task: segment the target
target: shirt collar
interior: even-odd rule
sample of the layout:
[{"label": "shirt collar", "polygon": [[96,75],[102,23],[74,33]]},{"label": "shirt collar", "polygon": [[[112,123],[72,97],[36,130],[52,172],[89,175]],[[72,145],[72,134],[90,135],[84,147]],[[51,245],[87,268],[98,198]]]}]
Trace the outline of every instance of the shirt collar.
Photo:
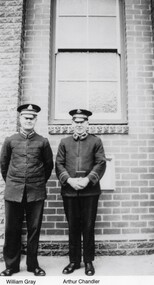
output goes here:
[{"label": "shirt collar", "polygon": [[24,131],[21,127],[20,129],[20,133],[23,137],[27,139],[28,138],[34,137],[33,136],[35,133],[35,131],[33,130],[29,133],[28,134],[25,132]]}]

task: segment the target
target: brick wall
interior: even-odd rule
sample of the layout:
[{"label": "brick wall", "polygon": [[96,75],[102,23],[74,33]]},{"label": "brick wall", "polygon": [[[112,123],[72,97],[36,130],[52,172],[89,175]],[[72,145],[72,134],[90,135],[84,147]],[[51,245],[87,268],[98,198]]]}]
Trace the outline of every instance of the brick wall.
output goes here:
[{"label": "brick wall", "polygon": [[47,134],[48,124],[48,104],[49,82],[49,63],[50,31],[50,0],[26,0],[25,18],[24,49],[23,61],[22,78],[22,88],[21,101],[24,103],[31,100],[35,105],[35,103],[40,105],[42,110],[40,114],[37,126],[38,127],[38,131],[45,135]]},{"label": "brick wall", "polygon": [[[154,193],[153,195],[154,177],[153,171],[154,169],[154,140],[153,127],[154,121],[153,88],[153,46],[151,12],[151,0],[125,0],[125,7],[126,21],[127,73],[128,117],[129,133],[124,135],[117,134],[99,135],[104,143],[105,150],[107,154],[113,154],[115,158],[116,186],[115,191],[103,191],[99,201],[99,206],[96,224],[96,241],[112,241],[115,251],[120,249],[117,245],[119,241],[134,240],[147,240],[148,242],[142,245],[138,242],[134,244],[130,243],[123,245],[121,253],[125,254],[125,248],[133,248],[137,253],[136,248],[145,249],[141,252],[148,253],[153,252],[154,214]],[[50,0],[26,0],[26,6],[25,25],[23,59],[21,82],[22,90],[20,100],[24,102],[31,100],[42,107],[37,126],[37,131],[49,138],[55,156],[60,139],[65,135],[48,135],[48,99],[50,80],[49,66],[50,50]],[[59,184],[54,172],[47,186],[48,196],[45,206],[41,240],[52,240],[59,241],[67,239],[67,225],[63,210]],[[107,242],[102,247],[98,245],[99,249],[97,252],[103,254],[103,249],[107,249],[104,254],[110,249]],[[14,131],[11,127],[11,123],[9,120],[8,127],[9,132]],[[9,109],[8,101],[5,101],[5,106]],[[16,123],[16,113],[12,117]],[[12,87],[13,82],[9,79],[9,83]],[[66,248],[61,243],[61,249]],[[8,88],[8,84],[4,84],[5,88]],[[146,248],[150,248],[150,252],[147,252]],[[1,1],[4,2],[17,2],[15,1]],[[19,78],[17,73],[15,79]],[[45,244],[43,248],[47,248]],[[53,247],[55,250],[55,243]]]},{"label": "brick wall", "polygon": [[[126,165],[128,168],[127,182],[131,188],[130,197],[133,205],[130,205],[131,215],[124,218],[129,222],[129,231],[134,228],[134,232],[139,233],[153,233],[154,231],[153,225],[154,211],[153,180],[154,176],[153,171],[153,153],[154,155],[153,141],[154,137],[153,132],[153,81],[153,45],[151,19],[151,12],[150,1],[140,0],[142,1],[126,1],[126,8],[127,30],[127,48],[128,70],[128,116],[130,129],[128,146],[125,152],[129,151],[128,163]],[[123,167],[124,162],[120,163]],[[125,179],[126,175],[121,176]],[[126,191],[124,187],[122,191]]]},{"label": "brick wall", "polygon": [[153,34],[153,40],[154,38],[154,1],[152,0],[151,0],[151,4],[152,14],[152,22],[153,30],[152,28]]},{"label": "brick wall", "polygon": [[[100,199],[97,219],[96,224],[96,232],[99,238],[105,238],[101,235],[112,235],[113,238],[118,235],[120,237],[129,235],[129,237],[134,236],[145,237],[145,234],[149,234],[154,232],[154,225],[153,221],[154,215],[154,211],[153,178],[154,178],[153,169],[154,164],[153,157],[154,153],[153,142],[154,137],[153,132],[153,121],[154,117],[153,110],[153,45],[152,34],[151,11],[151,5],[150,1],[136,0],[131,1],[125,1],[126,25],[127,68],[128,96],[128,111],[129,135],[101,135],[106,152],[115,155],[116,187],[115,191],[103,191]],[[57,182],[54,176],[53,180],[49,183],[48,192],[52,200],[47,201],[48,206],[53,208],[54,214],[46,216],[46,225],[45,234],[59,234],[64,235],[67,231],[66,227],[66,222],[63,216],[63,212],[61,200],[59,193],[60,189]],[[59,142],[62,136],[50,136],[50,141],[55,153]]]}]

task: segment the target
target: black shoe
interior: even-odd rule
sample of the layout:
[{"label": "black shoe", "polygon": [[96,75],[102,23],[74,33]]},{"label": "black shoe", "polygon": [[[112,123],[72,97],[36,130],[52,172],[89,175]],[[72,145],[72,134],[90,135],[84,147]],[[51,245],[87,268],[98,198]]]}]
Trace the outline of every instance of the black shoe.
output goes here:
[{"label": "black shoe", "polygon": [[78,263],[73,262],[69,263],[63,270],[62,273],[65,274],[69,274],[73,272],[74,272],[75,269],[79,269],[80,268],[80,264]]},{"label": "black shoe", "polygon": [[28,268],[27,271],[29,272],[33,272],[35,276],[45,276],[46,275],[45,271],[41,268],[39,267],[34,268],[36,269],[32,269]]},{"label": "black shoe", "polygon": [[86,262],[85,265],[85,274],[89,276],[91,276],[95,274],[95,270],[93,266],[92,262]]},{"label": "black shoe", "polygon": [[19,271],[19,269],[8,268],[6,269],[0,273],[0,276],[10,276],[15,273],[18,273]]}]

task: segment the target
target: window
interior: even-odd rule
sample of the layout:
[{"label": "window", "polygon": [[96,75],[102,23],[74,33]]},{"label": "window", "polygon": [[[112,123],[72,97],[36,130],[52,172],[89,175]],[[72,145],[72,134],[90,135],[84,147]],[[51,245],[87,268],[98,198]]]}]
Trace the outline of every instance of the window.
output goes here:
[{"label": "window", "polygon": [[98,123],[107,124],[126,123],[125,72],[124,36],[123,1],[119,0],[54,0],[52,3],[52,11],[51,52],[51,123],[66,123],[70,121],[69,110],[76,108],[85,108],[90,109],[93,113],[92,119],[94,124]]}]

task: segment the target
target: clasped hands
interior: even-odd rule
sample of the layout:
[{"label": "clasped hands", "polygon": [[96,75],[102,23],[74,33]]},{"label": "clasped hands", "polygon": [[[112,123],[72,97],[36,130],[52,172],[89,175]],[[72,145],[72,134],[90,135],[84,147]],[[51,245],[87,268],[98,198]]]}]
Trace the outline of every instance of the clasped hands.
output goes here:
[{"label": "clasped hands", "polygon": [[88,184],[89,182],[89,178],[87,177],[79,177],[77,178],[68,178],[67,182],[70,186],[76,190],[81,190],[85,188]]}]

